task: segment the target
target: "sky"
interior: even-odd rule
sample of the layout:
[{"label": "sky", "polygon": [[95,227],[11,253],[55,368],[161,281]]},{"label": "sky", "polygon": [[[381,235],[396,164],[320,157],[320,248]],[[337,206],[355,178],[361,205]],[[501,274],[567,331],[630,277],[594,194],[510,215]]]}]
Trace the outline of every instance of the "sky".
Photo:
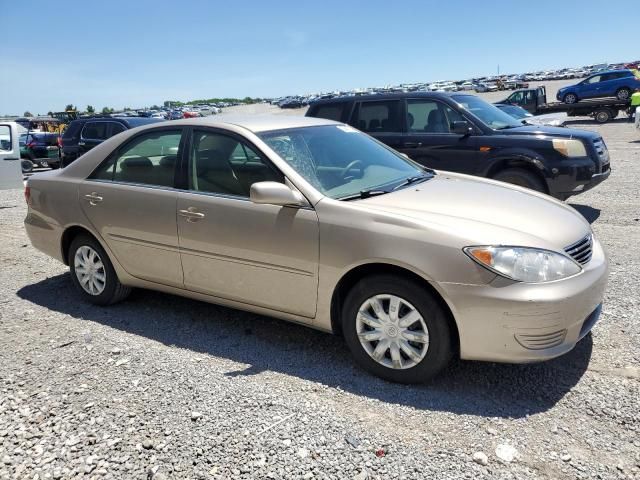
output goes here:
[{"label": "sky", "polygon": [[514,73],[607,62],[631,61],[640,57],[640,46],[621,12],[637,11],[637,0],[617,0],[614,8],[605,8],[601,0],[512,2],[486,0],[420,1],[341,0],[303,1],[211,1],[188,0],[30,1],[0,0],[0,114],[44,113],[62,110],[69,102],[83,109],[89,104],[100,110],[105,106],[119,108],[160,104],[165,100],[187,100],[218,97],[270,97],[424,81],[453,80],[498,73]]}]

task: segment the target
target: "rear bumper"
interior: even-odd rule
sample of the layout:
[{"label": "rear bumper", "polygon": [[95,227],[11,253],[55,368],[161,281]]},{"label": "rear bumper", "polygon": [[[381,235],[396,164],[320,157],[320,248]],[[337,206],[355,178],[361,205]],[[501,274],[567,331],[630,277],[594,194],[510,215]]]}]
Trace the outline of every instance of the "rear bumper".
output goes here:
[{"label": "rear bumper", "polygon": [[598,320],[607,279],[608,267],[606,256],[599,242],[594,241],[593,257],[580,274],[567,279],[541,284],[518,283],[499,277],[488,285],[439,284],[454,315],[460,335],[460,354],[462,359],[518,363],[542,361],[563,355],[572,349],[578,341],[586,335]]}]

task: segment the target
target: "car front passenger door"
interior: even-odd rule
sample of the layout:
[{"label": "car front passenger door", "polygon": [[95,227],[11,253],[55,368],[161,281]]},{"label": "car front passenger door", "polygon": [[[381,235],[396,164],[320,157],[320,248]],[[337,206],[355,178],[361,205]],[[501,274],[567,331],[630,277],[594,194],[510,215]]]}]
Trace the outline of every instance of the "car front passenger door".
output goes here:
[{"label": "car front passenger door", "polygon": [[233,301],[305,317],[311,318],[315,316],[318,279],[319,230],[317,213],[311,208],[296,208],[252,203],[249,198],[250,187],[254,182],[265,181],[285,182],[283,175],[255,148],[238,136],[222,130],[204,129],[193,131],[188,163],[188,190],[179,193],[177,210],[180,247],[186,289]]},{"label": "car front passenger door", "polygon": [[407,99],[407,131],[404,143],[400,151],[419,163],[428,167],[441,170],[474,174],[479,170],[478,161],[477,143],[475,135],[459,135],[451,132],[451,122],[466,120],[461,114],[445,103],[432,99]]}]

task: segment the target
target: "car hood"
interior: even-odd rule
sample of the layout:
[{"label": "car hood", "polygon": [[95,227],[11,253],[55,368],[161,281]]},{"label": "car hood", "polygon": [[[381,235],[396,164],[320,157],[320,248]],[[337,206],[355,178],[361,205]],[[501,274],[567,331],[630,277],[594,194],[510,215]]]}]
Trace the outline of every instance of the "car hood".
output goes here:
[{"label": "car hood", "polygon": [[[435,177],[425,182],[390,193],[369,198],[357,202],[368,209],[391,214],[398,220],[403,219],[421,224],[428,229],[440,231],[467,244],[516,245],[561,250],[590,233],[590,225],[577,211],[567,205],[548,196],[523,188],[501,182],[447,172],[438,172]],[[386,221],[380,217],[379,222]]]},{"label": "car hood", "polygon": [[498,130],[497,133],[503,135],[519,135],[542,136],[568,138],[576,138],[586,140],[595,140],[601,137],[597,134],[589,131],[576,129],[538,125],[524,125],[520,127]]},{"label": "car hood", "polygon": [[568,115],[563,112],[557,112],[559,113],[554,113],[538,115],[524,118],[525,122],[538,126],[563,126],[568,119]]}]

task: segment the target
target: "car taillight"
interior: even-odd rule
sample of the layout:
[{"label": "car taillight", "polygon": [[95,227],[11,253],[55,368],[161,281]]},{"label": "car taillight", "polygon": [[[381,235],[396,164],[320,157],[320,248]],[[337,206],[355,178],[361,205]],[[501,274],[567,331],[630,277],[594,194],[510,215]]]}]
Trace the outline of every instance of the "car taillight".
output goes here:
[{"label": "car taillight", "polygon": [[59,148],[62,148],[63,146],[63,139],[61,136],[57,138],[57,143]]},{"label": "car taillight", "polygon": [[30,187],[27,185],[26,184],[24,192],[25,200],[28,205],[30,204]]},{"label": "car taillight", "polygon": [[31,142],[26,145],[29,148],[34,148],[36,144],[35,142]]}]

